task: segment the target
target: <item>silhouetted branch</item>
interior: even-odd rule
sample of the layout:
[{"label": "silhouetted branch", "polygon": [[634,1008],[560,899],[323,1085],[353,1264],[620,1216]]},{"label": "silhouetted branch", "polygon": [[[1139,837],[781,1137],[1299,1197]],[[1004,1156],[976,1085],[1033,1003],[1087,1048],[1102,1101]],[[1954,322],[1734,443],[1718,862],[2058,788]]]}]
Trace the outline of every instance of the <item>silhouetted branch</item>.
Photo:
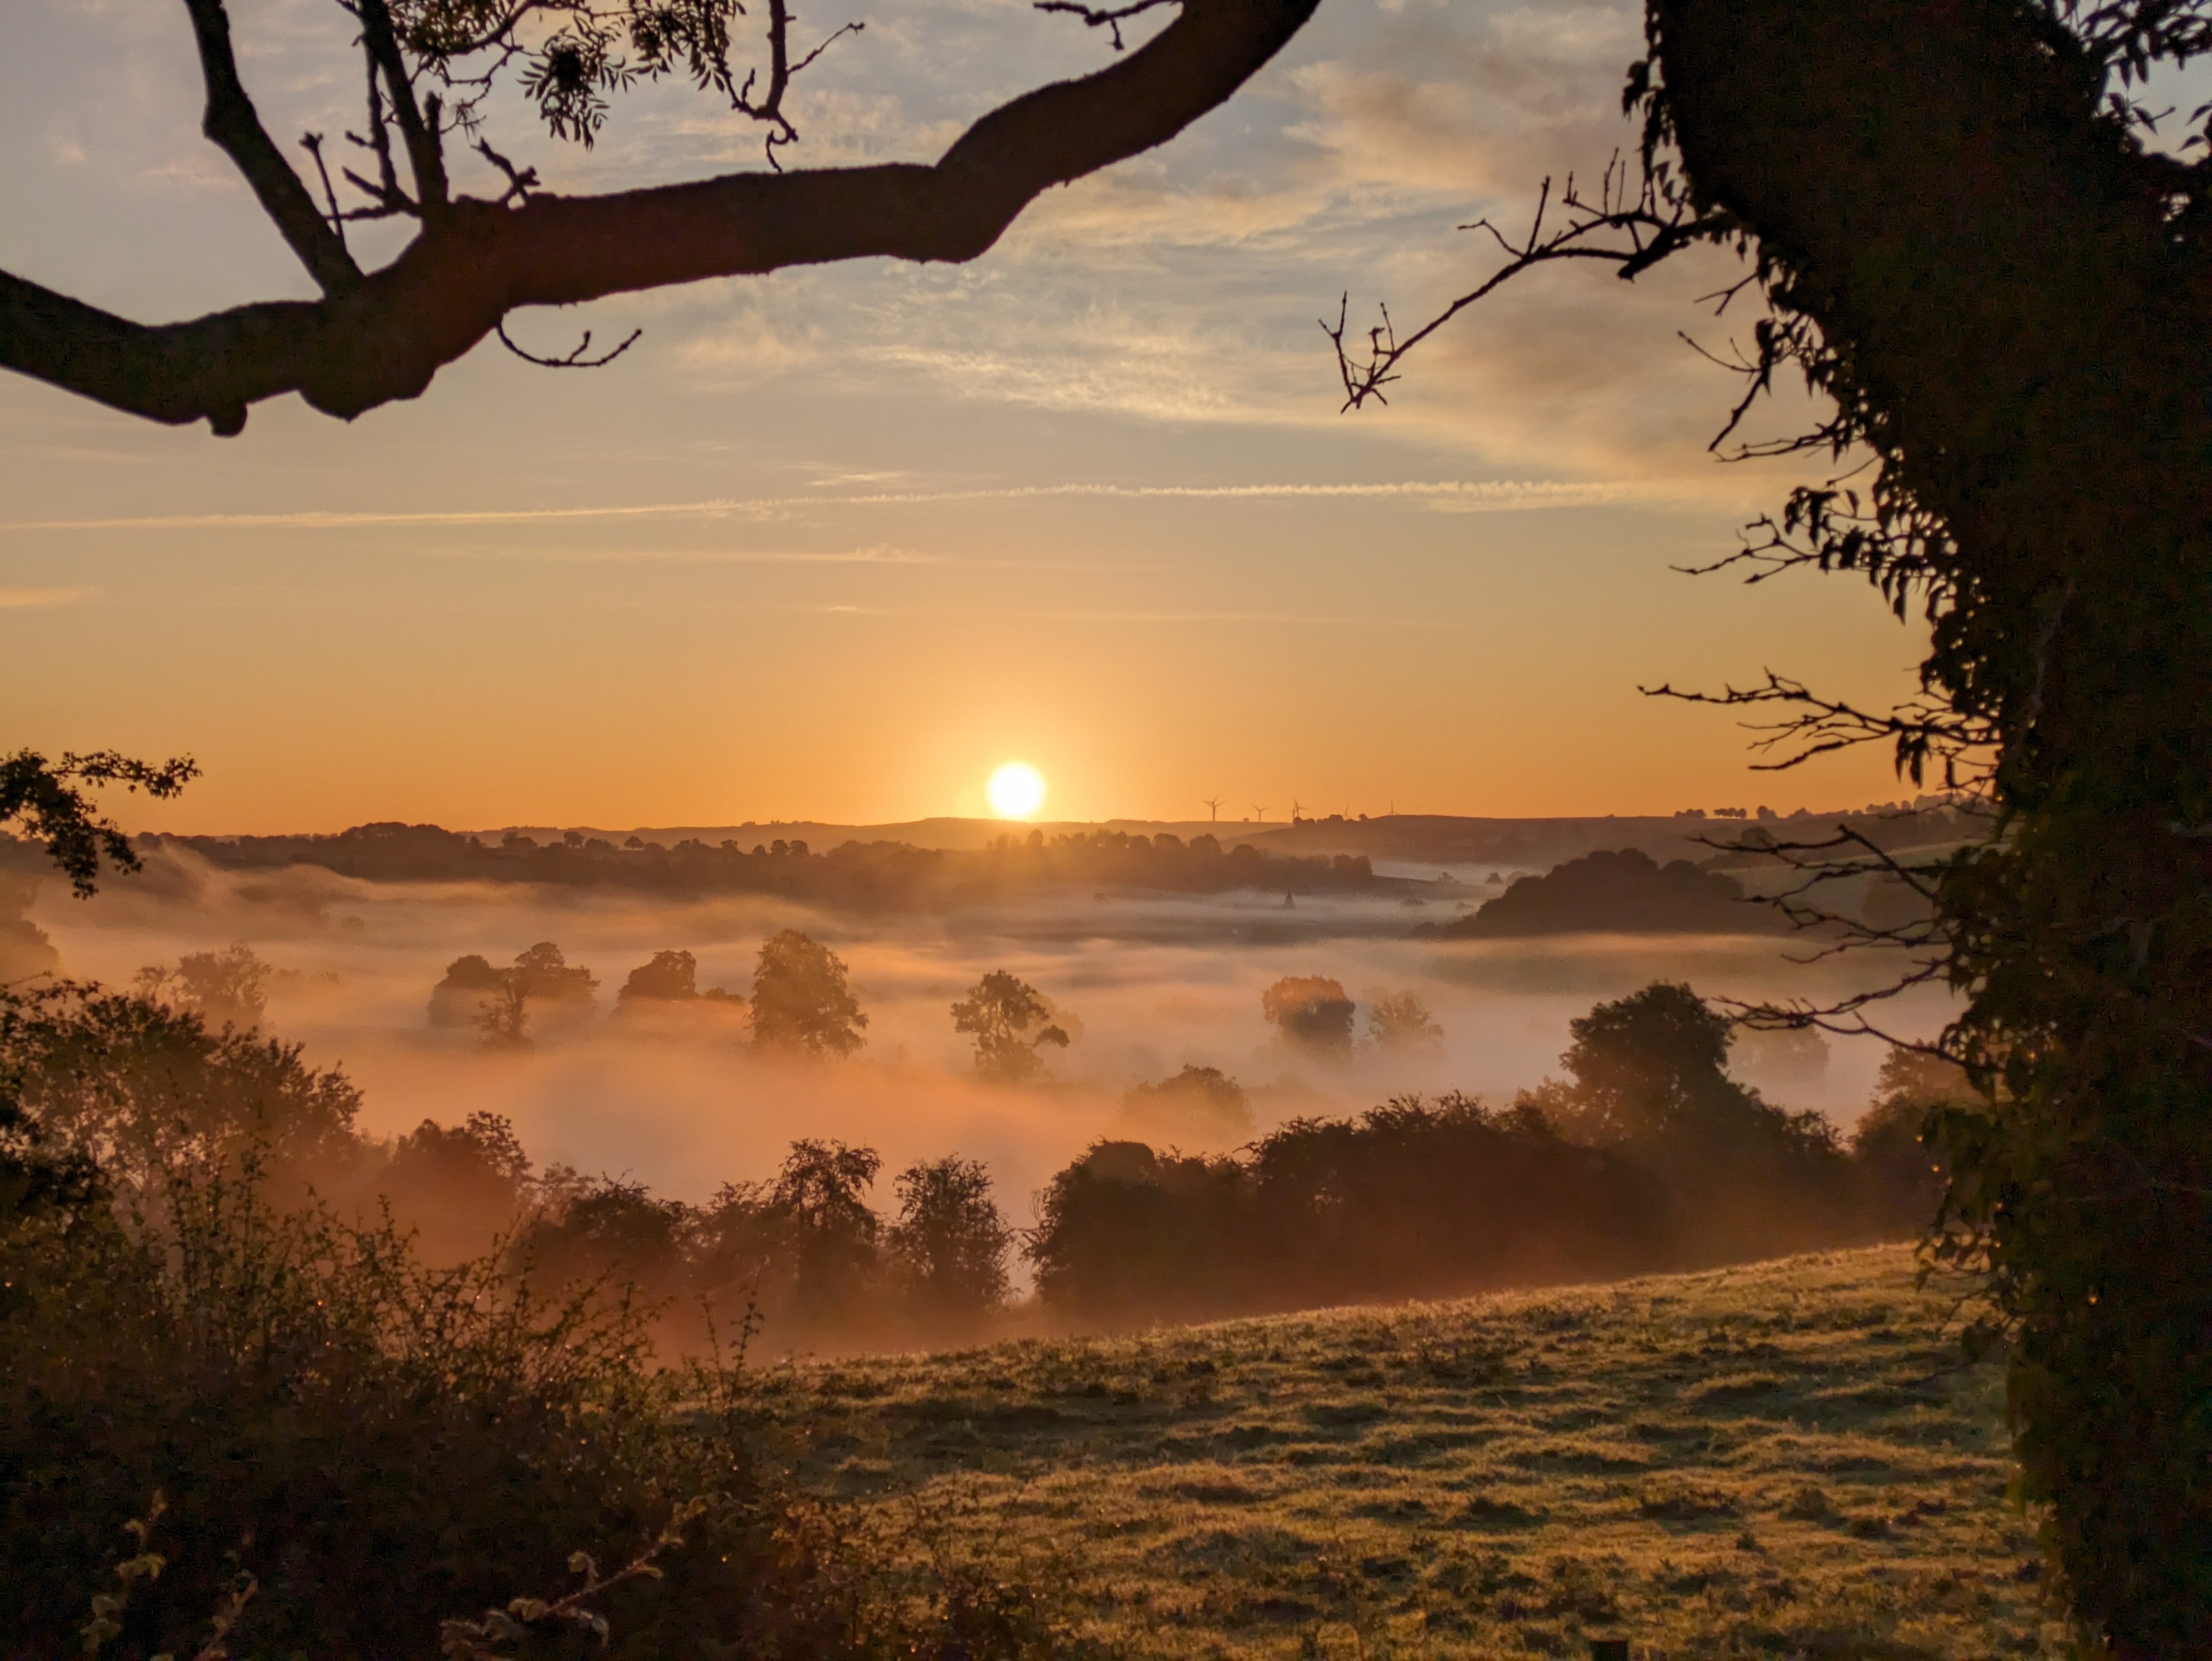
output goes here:
[{"label": "silhouetted branch", "polygon": [[1945,788],[1954,790],[1975,787],[1984,770],[1974,756],[1993,750],[1996,736],[1989,724],[1959,714],[1947,703],[1931,694],[1920,694],[1885,713],[1863,710],[1848,703],[1819,697],[1803,684],[1769,671],[1764,685],[1741,689],[1730,686],[1717,694],[1676,690],[1669,684],[1638,689],[1645,695],[1729,708],[1782,706],[1797,712],[1774,722],[1744,722],[1745,729],[1759,734],[1752,747],[1764,752],[1790,745],[1790,752],[1778,760],[1753,764],[1755,770],[1787,770],[1818,756],[1871,742],[1894,741],[1899,770],[1920,785],[1931,758],[1943,761]]},{"label": "silhouetted branch", "polygon": [[322,186],[326,207],[325,216],[342,248],[345,246],[343,226],[345,216],[340,208],[322,149],[323,135],[309,131],[302,135],[301,144],[313,156]]},{"label": "silhouetted branch", "polygon": [[489,141],[479,137],[474,148],[504,174],[508,181],[508,191],[497,200],[501,206],[513,200],[526,200],[530,191],[539,186],[539,179],[535,168],[518,168],[491,146]]},{"label": "silhouetted branch", "polygon": [[641,336],[642,328],[635,329],[619,344],[596,358],[586,358],[592,337],[590,331],[586,331],[578,347],[564,357],[550,358],[537,356],[516,344],[506,332],[503,323],[496,326],[495,331],[502,345],[513,355],[538,367],[551,368],[595,368],[607,365],[627,351]]},{"label": "silhouetted branch", "polygon": [[65,753],[55,763],[33,751],[23,750],[0,759],[0,825],[20,823],[35,838],[44,841],[49,858],[69,877],[78,898],[94,893],[102,855],[118,869],[135,872],[141,865],[125,835],[112,821],[98,814],[83,788],[117,783],[160,800],[175,796],[200,770],[190,757],[175,757],[157,766],[111,752]]},{"label": "silhouetted branch", "polygon": [[815,62],[836,40],[848,33],[858,34],[865,30],[865,22],[848,22],[832,33],[795,64],[790,63],[788,40],[790,15],[786,0],[769,0],[769,41],[770,58],[769,85],[764,97],[756,104],[750,95],[758,71],[750,71],[742,87],[734,93],[732,104],[736,110],[771,127],[763,144],[767,161],[781,172],[775,149],[797,141],[798,133],[782,111],[782,101],[793,77]]},{"label": "silhouetted branch", "polygon": [[[735,175],[595,198],[532,194],[518,203],[453,198],[391,265],[366,276],[356,291],[316,302],[263,301],[164,326],[140,325],[0,271],[0,364],[132,413],[173,423],[207,418],[219,434],[240,430],[249,404],[292,391],[327,413],[349,417],[391,400],[421,394],[440,368],[469,350],[516,307],[573,304],[614,293],[867,256],[960,262],[981,255],[1037,194],[1162,143],[1233,94],[1302,27],[1318,0],[1190,0],[1156,37],[1095,74],[1031,90],[978,119],[937,162]],[[372,86],[370,131],[357,141],[380,158],[379,182],[356,180],[383,212],[412,211],[381,143],[383,94]],[[422,143],[417,187],[444,201],[444,176],[418,110]],[[413,106],[402,69],[389,104],[406,136]],[[390,21],[380,0],[362,0],[366,35],[377,16]]]},{"label": "silhouetted branch", "polygon": [[259,204],[325,295],[346,294],[358,285],[362,275],[334,227],[318,208],[295,170],[286,161],[265,131],[238,74],[224,0],[185,0],[195,33],[206,93],[203,133],[230,157],[253,191]]},{"label": "silhouetted branch", "polygon": [[1115,8],[1097,8],[1071,0],[1036,0],[1035,9],[1041,11],[1067,14],[1079,17],[1089,27],[1108,27],[1111,32],[1113,47],[1117,52],[1124,49],[1121,23],[1164,5],[1179,3],[1181,0],[1132,0],[1132,3]]},{"label": "silhouetted branch", "polygon": [[1551,179],[1544,179],[1528,230],[1517,240],[1509,238],[1487,217],[1460,228],[1486,231],[1508,258],[1506,265],[1401,341],[1382,307],[1382,324],[1368,331],[1363,362],[1346,350],[1348,293],[1341,300],[1338,324],[1321,323],[1335,351],[1347,411],[1363,406],[1369,399],[1387,403],[1380,389],[1400,378],[1396,367],[1407,355],[1465,310],[1522,272],[1539,265],[1569,260],[1594,260],[1619,266],[1618,277],[1628,281],[1683,248],[1716,235],[1726,228],[1721,216],[1699,214],[1664,190],[1662,179],[1647,164],[1635,191],[1629,192],[1626,166],[1617,153],[1605,170],[1596,199],[1583,198],[1571,173],[1558,204],[1565,222],[1547,231],[1546,219],[1553,210]]},{"label": "silhouetted branch", "polygon": [[410,160],[419,210],[426,221],[442,213],[448,204],[449,190],[439,130],[439,100],[433,94],[418,103],[386,0],[355,0],[362,23],[363,49],[382,78],[390,110],[399,128]]}]

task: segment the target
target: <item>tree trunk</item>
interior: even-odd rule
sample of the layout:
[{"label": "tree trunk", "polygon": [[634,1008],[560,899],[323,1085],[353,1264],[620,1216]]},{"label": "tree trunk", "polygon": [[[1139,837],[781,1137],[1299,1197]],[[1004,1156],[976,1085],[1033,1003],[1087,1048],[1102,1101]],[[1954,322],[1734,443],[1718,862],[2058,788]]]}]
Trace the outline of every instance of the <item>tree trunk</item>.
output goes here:
[{"label": "tree trunk", "polygon": [[2045,1542],[2083,1627],[2122,1658],[2212,1654],[2212,352],[2204,212],[2178,165],[2144,153],[2100,103],[2101,67],[2037,8],[2005,0],[1654,0],[1651,23],[1662,99],[1694,198],[1735,216],[1776,268],[1776,298],[1818,323],[1832,354],[1832,388],[1904,492],[1947,525],[1929,685],[1998,731],[2000,840],[1953,863],[1942,885],[1956,982],[1971,1001],[1953,1036],[1967,1054],[2000,1066],[1996,1107],[1960,1127],[1955,1214],[1973,1233],[2011,1333],[2009,1404],[2028,1497],[2044,1506]]}]

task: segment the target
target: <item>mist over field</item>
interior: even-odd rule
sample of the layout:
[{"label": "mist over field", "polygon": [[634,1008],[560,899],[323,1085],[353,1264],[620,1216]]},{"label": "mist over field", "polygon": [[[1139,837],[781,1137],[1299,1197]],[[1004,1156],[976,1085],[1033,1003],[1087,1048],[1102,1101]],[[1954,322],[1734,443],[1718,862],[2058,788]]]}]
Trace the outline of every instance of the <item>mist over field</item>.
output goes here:
[{"label": "mist over field", "polygon": [[[1788,935],[1565,935],[1517,940],[1407,940],[1410,928],[1453,909],[1390,892],[1283,896],[1249,891],[1198,896],[1055,893],[1017,904],[924,914],[828,912],[758,894],[666,902],[532,885],[369,883],[305,865],[269,872],[223,871],[174,846],[87,903],[45,880],[28,914],[54,942],[65,975],[125,987],[141,967],[243,941],[275,968],[265,1025],[319,1065],[340,1065],[366,1093],[361,1128],[384,1135],[485,1111],[507,1115],[534,1160],[622,1177],[695,1204],[726,1183],[769,1177],[794,1137],[829,1137],[877,1148],[890,1170],[954,1152],[987,1163],[1011,1217],[1026,1221],[1033,1193],[1099,1136],[1133,1134],[1118,1118],[1125,1091],[1192,1064],[1222,1068],[1248,1090],[1259,1133],[1296,1117],[1356,1113],[1401,1092],[1461,1089],[1501,1104],[1556,1071],[1571,1019],[1658,978],[1686,980],[1705,996],[1831,998],[1887,972],[1870,953],[1802,966],[1817,946]],[[866,1048],[848,1062],[781,1060],[744,1046],[742,1012],[702,1004],[614,1017],[615,997],[629,972],[663,949],[695,953],[700,985],[746,994],[761,941],[788,927],[805,930],[844,958],[868,1023]],[[453,958],[478,952],[498,964],[545,940],[599,977],[590,1014],[534,1018],[528,1051],[487,1051],[470,1028],[434,1030],[426,1018],[430,991]],[[1332,977],[1365,1010],[1380,995],[1412,991],[1443,1027],[1443,1043],[1428,1052],[1360,1048],[1341,1064],[1286,1045],[1261,1016],[1262,989],[1287,974]],[[1000,968],[1037,988],[1072,1038],[1042,1084],[1018,1088],[980,1080],[947,1010],[982,974]],[[1745,1034],[1733,1070],[1782,1106],[1821,1110],[1847,1129],[1867,1103],[1883,1050],[1875,1040],[1830,1041],[1825,1066]],[[1889,1007],[1889,1030],[1917,1037],[1941,1025],[1942,997],[1924,995]]]}]

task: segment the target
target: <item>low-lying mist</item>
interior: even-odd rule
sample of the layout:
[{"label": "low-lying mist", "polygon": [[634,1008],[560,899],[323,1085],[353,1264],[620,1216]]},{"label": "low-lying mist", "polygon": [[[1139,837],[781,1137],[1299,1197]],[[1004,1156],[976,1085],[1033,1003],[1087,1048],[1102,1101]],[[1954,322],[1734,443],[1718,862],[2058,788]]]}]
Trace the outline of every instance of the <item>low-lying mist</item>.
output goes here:
[{"label": "low-lying mist", "polygon": [[[93,901],[74,902],[58,880],[44,881],[27,914],[59,950],[63,974],[124,988],[143,967],[242,941],[275,968],[264,1025],[320,1066],[340,1065],[366,1093],[361,1129],[386,1135],[483,1111],[507,1115],[534,1160],[619,1176],[696,1204],[725,1183],[769,1177],[794,1137],[833,1138],[879,1150],[889,1170],[952,1153],[985,1162],[1012,1219],[1027,1221],[1030,1196],[1099,1136],[1134,1134],[1121,1113],[1125,1092],[1192,1065],[1217,1068],[1245,1086],[1260,1132],[1297,1117],[1354,1113],[1398,1092],[1460,1090],[1501,1102],[1556,1071],[1570,1019],[1657,978],[1686,980],[1707,997],[1827,997],[1881,979],[1891,966],[1868,956],[1800,965],[1816,948],[1785,937],[1577,935],[1502,940],[1413,940],[1406,934],[1434,910],[1389,894],[1159,896],[1109,891],[936,916],[827,914],[759,895],[647,904],[592,890],[362,882],[315,867],[227,873],[169,849],[143,880],[118,876]],[[693,952],[701,985],[747,993],[760,943],[781,928],[801,928],[842,957],[868,1022],[866,1047],[850,1061],[811,1062],[766,1056],[742,1043],[742,1025],[705,1004],[614,1017],[616,995],[629,973],[663,949]],[[479,952],[498,964],[547,940],[599,978],[588,1017],[536,1021],[527,1050],[489,1050],[471,1029],[434,1029],[426,1016],[431,990],[453,958]],[[1334,978],[1366,1011],[1382,995],[1412,992],[1443,1030],[1433,1046],[1393,1050],[1364,1043],[1336,1062],[1285,1045],[1261,1014],[1264,989],[1289,975]],[[1038,989],[1072,1039],[1041,1082],[1017,1088],[978,1079],[948,1007],[986,972],[1001,968]],[[1883,1053],[1878,1043],[1777,1045],[1753,1033],[1740,1043],[1734,1071],[1782,1106],[1823,1110],[1847,1128],[1867,1102]],[[1891,1006],[1892,1031],[1918,1037],[1942,1024],[1940,993]]]}]

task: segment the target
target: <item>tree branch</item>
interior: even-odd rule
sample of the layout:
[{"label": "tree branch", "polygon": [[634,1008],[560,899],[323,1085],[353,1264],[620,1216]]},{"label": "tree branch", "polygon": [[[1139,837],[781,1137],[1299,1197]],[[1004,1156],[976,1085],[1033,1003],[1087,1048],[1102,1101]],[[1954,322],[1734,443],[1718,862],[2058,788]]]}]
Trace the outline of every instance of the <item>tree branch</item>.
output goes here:
[{"label": "tree branch", "polygon": [[360,283],[362,273],[335,230],[314,203],[306,186],[267,134],[238,73],[224,0],[185,0],[195,32],[207,97],[202,130],[204,136],[228,155],[252,189],[262,207],[325,294],[343,294]]},{"label": "tree branch", "polygon": [[981,256],[1036,195],[1164,143],[1231,95],[1298,31],[1319,0],[1187,0],[1182,15],[1146,45],[1094,75],[1038,88],[981,117],[937,163],[732,175],[690,184],[576,198],[536,192],[513,207],[458,198],[386,268],[368,275],[355,291],[315,302],[261,302],[169,326],[138,325],[0,271],[0,364],[131,413],[175,424],[206,417],[220,435],[240,430],[250,403],[292,391],[324,412],[349,418],[393,399],[419,396],[441,367],[468,351],[515,307],[573,304],[619,292],[869,256],[958,263]]},{"label": "tree branch", "polygon": [[448,188],[437,120],[437,100],[432,98],[427,113],[416,96],[385,0],[358,0],[364,46],[374,64],[382,71],[389,103],[407,149],[422,214],[427,221],[447,206]]}]

